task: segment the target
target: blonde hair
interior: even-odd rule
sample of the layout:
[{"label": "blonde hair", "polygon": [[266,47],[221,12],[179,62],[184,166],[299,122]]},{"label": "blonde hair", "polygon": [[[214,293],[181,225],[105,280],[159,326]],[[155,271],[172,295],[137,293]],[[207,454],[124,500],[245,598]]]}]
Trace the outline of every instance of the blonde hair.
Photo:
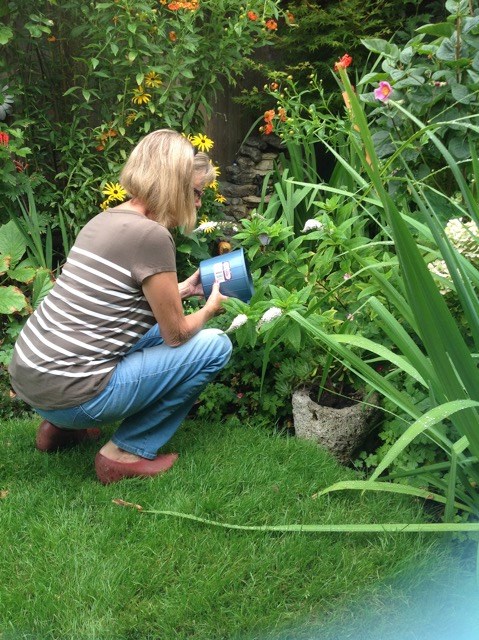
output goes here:
[{"label": "blonde hair", "polygon": [[192,185],[193,177],[194,148],[185,136],[170,129],[162,129],[153,132],[144,137],[133,150],[125,164],[119,178],[120,183],[133,199],[137,199],[146,206],[147,212],[159,223],[168,228],[183,226],[189,231],[194,227],[196,220],[196,212]]},{"label": "blonde hair", "polygon": [[193,169],[194,173],[198,180],[202,181],[202,187],[208,186],[215,181],[216,177],[216,172],[214,167],[209,157],[206,153],[202,152],[197,152],[194,158]]}]

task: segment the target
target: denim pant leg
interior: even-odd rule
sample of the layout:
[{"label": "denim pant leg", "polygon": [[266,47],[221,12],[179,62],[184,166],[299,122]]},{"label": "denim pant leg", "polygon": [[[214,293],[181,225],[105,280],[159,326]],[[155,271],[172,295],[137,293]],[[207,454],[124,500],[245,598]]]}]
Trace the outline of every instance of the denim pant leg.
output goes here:
[{"label": "denim pant leg", "polygon": [[[232,345],[227,335],[216,329],[205,329],[196,334],[189,341],[178,347],[170,347],[164,344],[160,336],[146,334],[144,343],[135,345],[117,366],[105,390],[97,396],[74,409],[77,415],[80,408],[82,417],[77,419],[73,428],[111,423],[123,418],[122,423],[111,439],[122,449],[149,459],[156,458],[158,449],[169,440],[181,424],[198,396],[205,387],[227,363],[231,355]],[[55,422],[54,412],[43,412],[43,416],[62,427],[66,420]],[[142,347],[147,341],[154,346]]]},{"label": "denim pant leg", "polygon": [[[108,423],[100,419],[100,416],[93,417],[90,413],[85,412],[85,408],[93,401],[98,408],[109,397],[112,390],[108,384],[107,387],[92,400],[82,404],[67,408],[47,410],[34,407],[35,411],[42,417],[61,428],[68,429],[82,429],[92,427],[97,427]],[[164,342],[159,332],[158,324],[155,324],[148,332],[141,337],[133,347],[129,350],[127,355],[136,351],[158,345]],[[119,420],[123,416],[119,416]]]}]

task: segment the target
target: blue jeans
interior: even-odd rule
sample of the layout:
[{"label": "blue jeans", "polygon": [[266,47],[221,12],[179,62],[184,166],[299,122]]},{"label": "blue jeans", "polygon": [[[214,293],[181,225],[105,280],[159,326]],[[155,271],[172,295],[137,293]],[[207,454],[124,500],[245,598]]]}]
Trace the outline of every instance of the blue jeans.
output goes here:
[{"label": "blue jeans", "polygon": [[121,449],[148,459],[155,459],[158,450],[174,435],[199,395],[205,387],[227,363],[231,354],[232,346],[228,336],[218,329],[203,329],[180,347],[170,347],[165,344],[155,324],[118,363],[105,389],[95,397],[77,406],[65,409],[49,410],[35,409],[39,415],[61,428],[80,429],[108,424],[121,419],[122,423],[112,437],[112,441]]}]

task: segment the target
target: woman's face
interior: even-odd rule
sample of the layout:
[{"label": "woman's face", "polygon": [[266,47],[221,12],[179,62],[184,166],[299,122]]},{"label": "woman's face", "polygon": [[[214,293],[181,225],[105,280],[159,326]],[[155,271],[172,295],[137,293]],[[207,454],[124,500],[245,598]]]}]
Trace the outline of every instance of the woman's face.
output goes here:
[{"label": "woman's face", "polygon": [[194,173],[193,183],[194,197],[195,206],[198,211],[201,206],[201,199],[203,195],[204,189],[204,178],[206,174],[202,174]]}]

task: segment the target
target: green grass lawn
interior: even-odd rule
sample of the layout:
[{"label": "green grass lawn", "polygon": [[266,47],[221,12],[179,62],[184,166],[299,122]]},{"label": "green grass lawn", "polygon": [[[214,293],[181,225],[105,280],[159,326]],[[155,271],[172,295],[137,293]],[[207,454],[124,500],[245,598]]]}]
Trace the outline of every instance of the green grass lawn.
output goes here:
[{"label": "green grass lawn", "polygon": [[98,444],[57,454],[42,454],[32,448],[37,420],[11,420],[1,425],[0,492],[0,639],[5,640],[204,640],[261,638],[313,619],[319,624],[351,616],[351,603],[367,592],[379,611],[390,600],[389,581],[410,575],[412,565],[417,586],[422,567],[427,574],[446,557],[438,536],[411,534],[364,534],[272,533],[229,530],[171,516],[151,515],[113,503],[118,498],[151,509],[179,511],[219,521],[247,525],[271,525],[297,523],[412,522],[424,518],[420,506],[398,496],[337,493],[315,500],[310,496],[335,481],[356,477],[354,472],[341,467],[316,445],[232,419],[220,425],[188,421],[167,447],[180,453],[179,461],[169,473],[153,479],[132,479],[104,487],[95,478],[93,463]]}]

